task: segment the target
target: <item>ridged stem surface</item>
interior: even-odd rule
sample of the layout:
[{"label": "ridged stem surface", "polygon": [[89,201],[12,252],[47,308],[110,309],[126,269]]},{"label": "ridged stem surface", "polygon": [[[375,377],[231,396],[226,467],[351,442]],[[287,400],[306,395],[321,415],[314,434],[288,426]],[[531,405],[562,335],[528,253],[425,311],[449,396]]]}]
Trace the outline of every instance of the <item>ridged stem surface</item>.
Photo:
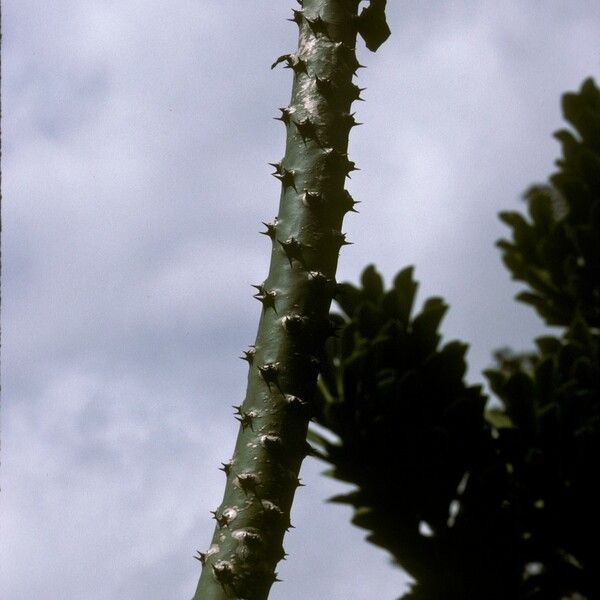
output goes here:
[{"label": "ridged stem surface", "polygon": [[193,600],[265,600],[276,577],[275,566],[284,556],[282,540],[290,524],[289,517],[301,463],[307,452],[306,437],[318,367],[317,359],[326,337],[330,334],[329,307],[336,288],[335,273],[340,247],[347,243],[341,231],[343,217],[355,204],[343,185],[355,165],[347,158],[348,134],[355,122],[349,110],[361,91],[351,80],[359,66],[355,54],[358,0],[305,0],[300,10],[293,11],[292,19],[300,28],[298,53],[280,57],[275,63],[290,69],[294,77],[291,105],[281,109],[281,119],[287,130],[286,153],[281,162],[274,164],[275,174],[282,186],[278,216],[264,231],[273,244],[268,278],[256,287],[262,311],[255,345],[245,354],[250,366],[245,401],[235,412],[241,426],[232,459],[222,466],[227,478],[224,500],[214,513],[217,524],[210,548],[198,556],[204,568]]}]

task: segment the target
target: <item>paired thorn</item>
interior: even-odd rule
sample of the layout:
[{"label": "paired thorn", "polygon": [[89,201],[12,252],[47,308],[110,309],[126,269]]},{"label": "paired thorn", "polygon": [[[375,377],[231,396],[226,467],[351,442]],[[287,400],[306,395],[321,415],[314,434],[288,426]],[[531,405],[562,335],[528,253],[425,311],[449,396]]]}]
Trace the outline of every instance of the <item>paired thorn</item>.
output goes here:
[{"label": "paired thorn", "polygon": [[281,181],[283,188],[291,187],[296,190],[294,178],[295,173],[293,170],[289,170],[285,169],[281,175],[276,175],[276,179],[277,178]]},{"label": "paired thorn", "polygon": [[333,168],[339,168],[344,171],[345,176],[349,178],[350,176],[350,172],[360,170],[356,166],[354,161],[349,160],[347,153],[342,153],[332,147],[324,148],[324,153],[327,160],[331,161]]},{"label": "paired thorn", "polygon": [[252,285],[256,290],[257,288],[257,293],[253,297],[258,300],[262,303],[265,310],[272,307],[275,311],[275,302],[276,292],[271,290],[267,290],[263,284],[258,285]]},{"label": "paired thorn", "polygon": [[331,237],[334,242],[335,243],[340,245],[341,246],[348,245],[352,245],[352,242],[347,241],[345,233],[340,232],[336,230],[332,230],[331,233]]},{"label": "paired thorn", "polygon": [[268,223],[266,222],[262,222],[262,224],[266,227],[266,231],[262,231],[258,233],[265,235],[271,239],[272,240],[274,240],[276,236],[277,218],[275,218],[273,222]]},{"label": "paired thorn", "polygon": [[346,128],[348,131],[354,127],[364,124],[356,121],[354,117],[355,113],[344,113],[339,117],[339,121],[342,127]]},{"label": "paired thorn", "polygon": [[283,122],[284,124],[289,125],[291,121],[291,116],[294,111],[296,110],[291,107],[280,107],[279,110],[280,110],[282,114],[278,117],[274,117],[275,120],[279,120]]},{"label": "paired thorn", "polygon": [[277,59],[271,66],[271,69],[274,69],[278,64],[286,62],[285,68],[289,68],[293,69],[296,74],[303,73],[301,72],[307,73],[307,66],[306,62],[295,54],[287,54],[279,57]]},{"label": "paired thorn", "polygon": [[286,394],[285,397],[288,406],[293,409],[304,412],[308,410],[309,406],[308,402],[304,400],[297,396],[290,394]]},{"label": "paired thorn", "polygon": [[292,262],[294,259],[299,261],[304,267],[305,265],[303,254],[303,247],[309,247],[302,244],[294,237],[291,237],[286,240],[282,242],[282,241],[277,240],[283,249],[285,254],[289,261],[291,268],[292,266]]},{"label": "paired thorn", "polygon": [[278,163],[268,163],[275,168],[275,172],[272,175],[281,181],[283,188],[292,187],[295,191],[295,180],[294,182],[295,171],[286,169],[280,162]]},{"label": "paired thorn", "polygon": [[202,565],[203,566],[205,566],[207,557],[207,553],[202,552],[199,550],[197,550],[197,556],[194,556],[195,559],[199,561]]},{"label": "paired thorn", "polygon": [[263,509],[263,513],[270,518],[274,518],[279,519],[283,517],[284,513],[282,509],[277,505],[271,501],[267,500],[262,500],[261,503]]},{"label": "paired thorn", "polygon": [[238,529],[231,535],[236,539],[242,543],[249,545],[257,545],[261,544],[263,540],[261,535],[256,531],[248,529]]},{"label": "paired thorn", "polygon": [[323,34],[328,36],[328,25],[319,14],[316,18],[310,19],[306,19],[309,26],[315,36],[319,34]]},{"label": "paired thorn", "polygon": [[258,367],[258,369],[263,379],[269,388],[272,383],[277,385],[277,381],[279,372],[279,363],[267,363],[263,365]]},{"label": "paired thorn", "polygon": [[322,193],[318,191],[313,191],[305,190],[302,198],[305,205],[312,209],[321,208],[324,204],[324,197]]},{"label": "paired thorn", "polygon": [[335,229],[331,229],[329,233],[324,237],[324,241],[327,245],[331,245],[339,250],[343,246],[352,245],[352,242],[349,242],[346,238],[346,234],[339,231]]},{"label": "paired thorn", "polygon": [[273,173],[274,177],[276,175],[280,175],[284,172],[284,168],[281,161],[273,163],[267,163],[275,169],[275,173]]},{"label": "paired thorn", "polygon": [[243,355],[239,357],[241,359],[247,361],[251,366],[252,364],[255,356],[256,350],[254,346],[250,346],[248,350],[244,351],[243,350]]},{"label": "paired thorn", "polygon": [[361,169],[357,168],[355,162],[348,159],[347,155],[343,155],[344,160],[343,161],[343,167],[345,171],[345,176],[349,178],[350,178],[350,173],[353,171],[357,171]]},{"label": "paired thorn", "polygon": [[242,473],[237,476],[237,481],[239,486],[246,494],[249,492],[256,493],[259,481],[257,475],[250,473]]},{"label": "paired thorn", "polygon": [[290,555],[284,550],[283,546],[282,545],[278,554],[278,560],[286,560],[286,557]]},{"label": "paired thorn", "polygon": [[228,561],[221,560],[212,565],[213,573],[215,578],[223,587],[232,583],[234,579],[234,572],[233,565]]},{"label": "paired thorn", "polygon": [[240,423],[242,427],[242,430],[244,430],[248,427],[253,431],[253,424],[254,420],[257,416],[257,413],[254,411],[249,411],[247,412],[240,412],[238,416],[235,417]]},{"label": "paired thorn", "polygon": [[316,128],[314,124],[307,118],[300,121],[294,121],[294,125],[295,125],[299,134],[302,138],[303,141],[306,145],[306,139],[313,139],[318,142]]},{"label": "paired thorn", "polygon": [[231,471],[232,464],[231,462],[227,462],[225,463],[221,463],[222,466],[218,469],[224,472],[226,476],[230,476],[229,475]]},{"label": "paired thorn", "polygon": [[334,279],[328,277],[323,273],[319,271],[310,271],[308,274],[310,280],[321,290],[330,289],[333,291],[337,285]]},{"label": "paired thorn", "polygon": [[356,75],[358,69],[362,68],[366,68],[365,66],[360,64],[356,58],[355,50],[356,49],[342,42],[338,42],[334,45],[347,55],[343,58],[347,64],[348,68],[352,71],[353,75]]},{"label": "paired thorn", "polygon": [[304,329],[307,319],[307,318],[302,316],[298,314],[290,314],[283,317],[282,322],[283,326],[289,334],[296,335],[300,333]]},{"label": "paired thorn", "polygon": [[328,99],[336,96],[335,91],[335,86],[329,78],[324,78],[322,79],[317,76],[315,79],[315,84],[318,90],[324,97]]},{"label": "paired thorn", "polygon": [[350,84],[348,95],[349,94],[350,101],[364,101],[364,99],[360,96],[361,92],[365,91],[367,89],[365,88],[361,88],[355,84]]},{"label": "paired thorn", "polygon": [[[288,471],[287,474],[290,482],[297,487],[305,487],[305,484],[301,483],[301,479],[297,476],[297,474],[291,471]],[[288,527],[291,528],[295,528],[290,524],[292,523],[288,523]]]},{"label": "paired thorn", "polygon": [[344,212],[350,212],[359,213],[354,207],[359,203],[359,201],[355,201],[348,191],[344,189],[343,197],[341,203]]},{"label": "paired thorn", "polygon": [[303,10],[292,9],[293,16],[292,17],[287,19],[288,21],[296,23],[297,25],[301,25],[303,17]]},{"label": "paired thorn", "polygon": [[219,515],[217,511],[210,511],[213,516],[213,517],[217,522],[217,523],[220,529],[221,528],[228,526],[230,519],[227,515],[223,513],[224,514]]},{"label": "paired thorn", "polygon": [[270,452],[277,452],[281,451],[283,447],[283,443],[281,437],[271,434],[267,434],[260,437],[260,442],[263,447]]}]

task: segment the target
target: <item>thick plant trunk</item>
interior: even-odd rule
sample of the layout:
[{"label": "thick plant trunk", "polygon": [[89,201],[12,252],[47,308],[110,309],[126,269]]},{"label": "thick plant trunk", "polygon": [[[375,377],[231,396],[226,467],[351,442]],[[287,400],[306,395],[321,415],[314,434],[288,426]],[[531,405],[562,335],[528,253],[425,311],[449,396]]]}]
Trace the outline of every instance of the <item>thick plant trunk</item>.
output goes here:
[{"label": "thick plant trunk", "polygon": [[347,158],[348,133],[356,123],[350,111],[352,101],[359,99],[360,89],[351,81],[359,66],[354,51],[358,29],[367,40],[367,30],[377,29],[369,8],[357,17],[359,0],[304,0],[302,10],[294,10],[292,19],[300,28],[298,53],[280,57],[273,66],[281,63],[295,74],[290,106],[281,109],[280,118],[287,128],[287,142],[284,160],[274,164],[275,174],[282,186],[278,217],[263,231],[272,241],[271,263],[268,278],[255,288],[263,309],[255,345],[244,355],[250,365],[246,398],[236,410],[240,429],[233,458],[222,466],[227,479],[223,502],[214,513],[216,527],[210,548],[198,556],[204,568],[193,600],[266,599],[276,577],[275,566],[284,556],[282,545],[284,534],[290,526],[289,517],[301,463],[307,452],[306,434],[318,368],[317,357],[329,332],[329,308],[336,287],[335,274],[340,247],[347,243],[341,229],[344,214],[353,209],[353,201],[343,185],[355,164]]}]

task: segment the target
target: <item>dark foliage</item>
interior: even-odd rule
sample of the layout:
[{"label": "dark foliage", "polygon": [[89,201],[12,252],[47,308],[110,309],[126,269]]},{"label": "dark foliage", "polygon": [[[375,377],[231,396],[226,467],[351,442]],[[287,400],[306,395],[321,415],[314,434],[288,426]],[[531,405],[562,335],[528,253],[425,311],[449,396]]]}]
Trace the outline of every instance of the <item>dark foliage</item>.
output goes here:
[{"label": "dark foliage", "polygon": [[[361,289],[344,283],[338,301],[344,315],[336,318],[343,323],[340,338],[329,343],[327,366],[322,375],[316,421],[337,435],[340,444],[331,443],[313,432],[313,439],[323,451],[323,457],[334,466],[329,475],[357,485],[357,491],[331,499],[355,507],[353,523],[370,531],[367,539],[391,552],[396,562],[418,582],[408,597],[414,600],[482,597],[504,599],[520,580],[519,561],[513,561],[513,573],[506,573],[506,563],[512,558],[518,533],[513,524],[512,507],[501,504],[508,480],[504,466],[497,457],[491,430],[484,418],[484,399],[479,388],[464,384],[466,344],[451,342],[441,347],[438,328],[447,307],[440,298],[428,298],[419,314],[411,316],[417,286],[410,267],[397,274],[392,290],[385,291],[381,278],[372,266],[363,272]],[[500,552],[505,556],[504,567],[498,568]]]},{"label": "dark foliage", "polygon": [[588,79],[583,84],[579,93],[568,93],[563,96],[562,105],[565,118],[573,127],[574,131],[562,129],[554,135],[561,142],[563,157],[557,161],[558,171],[550,177],[550,185],[531,187],[525,196],[528,206],[529,220],[518,212],[502,212],[499,217],[512,228],[512,241],[502,240],[497,244],[502,250],[504,262],[514,278],[528,284],[529,288],[518,295],[518,299],[532,305],[549,325],[570,326],[576,315],[582,316],[590,327],[600,328],[600,92],[592,80]]},{"label": "dark foliage", "polygon": [[502,409],[493,412],[492,418],[504,418],[497,430],[497,443],[500,457],[510,471],[507,492],[519,517],[523,578],[518,597],[539,599],[570,598],[576,591],[582,598],[600,598],[600,554],[596,545],[600,535],[600,494],[597,479],[600,468],[600,336],[586,325],[583,320],[577,320],[561,338],[545,337],[537,340],[539,354],[524,361],[505,356],[499,357],[499,369],[485,372],[492,389],[502,404]]},{"label": "dark foliage", "polygon": [[593,80],[587,79],[578,93],[566,93],[562,100],[563,114],[575,131],[560,130],[555,135],[562,145],[562,158],[557,161],[558,171],[551,176],[549,185],[532,187],[526,195],[530,221],[516,213],[502,213],[501,217],[512,229],[512,241],[499,241],[504,261],[514,277],[530,287],[516,298],[534,306],[548,325],[562,326],[562,334],[536,339],[538,353],[525,357],[497,356],[498,368],[484,373],[502,406],[501,412],[511,426],[498,429],[498,443],[503,459],[512,468],[511,491],[518,503],[524,526],[526,578],[522,592],[529,598],[564,598],[576,592],[586,598],[600,598],[600,554],[596,548],[600,533],[600,495],[596,481],[600,468],[600,93]]},{"label": "dark foliage", "polygon": [[334,444],[312,432],[324,460],[334,465],[329,475],[356,485],[356,491],[333,499],[354,506],[354,524],[369,530],[368,540],[387,549],[416,582],[404,600],[525,599],[600,599],[600,554],[596,548],[600,533],[600,496],[596,482],[600,466],[600,92],[591,79],[585,81],[580,91],[563,96],[563,111],[576,132],[558,131],[564,154],[549,185],[532,187],[526,194],[529,219],[517,213],[502,213],[501,217],[512,229],[512,241],[499,241],[505,263],[515,277],[530,286],[517,298],[534,306],[548,325],[562,326],[562,333],[537,339],[536,353],[515,355],[503,350],[496,354],[497,367],[484,373],[497,399],[486,413],[481,389],[464,384],[466,345],[455,341],[441,347],[438,327],[447,307],[439,297],[427,300],[419,314],[411,316],[417,287],[410,267],[398,274],[389,292],[373,267],[365,269],[360,289],[344,283],[338,296],[340,336],[327,345],[315,421],[338,436]]}]

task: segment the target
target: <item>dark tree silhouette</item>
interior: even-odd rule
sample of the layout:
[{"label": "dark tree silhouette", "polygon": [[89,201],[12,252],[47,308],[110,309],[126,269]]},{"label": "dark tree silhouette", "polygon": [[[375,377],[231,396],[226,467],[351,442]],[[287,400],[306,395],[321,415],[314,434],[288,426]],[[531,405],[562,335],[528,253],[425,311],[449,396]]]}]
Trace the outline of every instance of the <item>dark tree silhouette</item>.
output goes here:
[{"label": "dark tree silhouette", "polygon": [[512,239],[498,242],[511,276],[528,286],[516,298],[533,306],[548,325],[561,328],[554,334],[536,339],[537,352],[515,355],[506,350],[496,353],[496,367],[484,372],[496,399],[486,411],[482,391],[464,383],[466,344],[454,341],[441,347],[438,327],[447,307],[439,297],[427,300],[419,314],[412,316],[416,287],[411,267],[400,272],[388,292],[372,265],[364,271],[360,289],[345,283],[338,298],[340,337],[327,343],[314,421],[337,435],[337,443],[311,432],[321,458],[334,466],[329,475],[356,485],[356,491],[331,499],[354,506],[353,523],[370,531],[368,540],[385,548],[416,581],[404,600],[525,599],[600,599],[600,552],[596,549],[600,533],[600,496],[596,482],[600,467],[600,91],[591,79],[584,82],[579,92],[563,95],[563,114],[574,129],[557,131],[563,154],[548,184],[533,186],[525,195],[529,217],[513,212],[500,213],[501,219],[512,228]]}]

